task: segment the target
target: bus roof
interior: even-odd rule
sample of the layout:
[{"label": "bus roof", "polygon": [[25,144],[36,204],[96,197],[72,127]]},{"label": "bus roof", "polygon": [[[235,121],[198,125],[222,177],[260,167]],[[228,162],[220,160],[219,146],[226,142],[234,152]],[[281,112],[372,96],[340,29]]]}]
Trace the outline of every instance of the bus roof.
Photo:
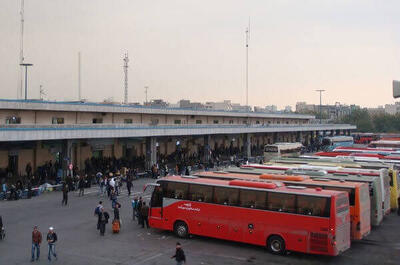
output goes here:
[{"label": "bus roof", "polygon": [[251,185],[259,185],[256,183],[273,183],[271,182],[265,182],[254,180],[239,180],[223,180],[217,179],[201,178],[193,176],[188,177],[182,176],[168,176],[158,180],[157,182],[161,181],[165,181],[178,182],[192,184],[201,184],[206,185],[221,186],[233,188],[239,188],[252,189],[264,191],[278,192],[295,194],[310,195],[328,197],[335,196],[343,193],[338,191],[316,189],[306,188],[305,187],[300,189],[298,187],[294,188],[288,186],[284,186],[272,188],[266,188],[254,187]]},{"label": "bus roof", "polygon": [[332,180],[325,178],[310,178],[309,176],[295,175],[266,174],[256,175],[247,174],[243,173],[237,173],[208,171],[206,172],[201,172],[196,174],[196,176],[211,178],[235,179],[250,180],[278,181],[296,183],[300,183],[315,185],[321,184],[321,185],[333,187],[344,187],[353,188],[358,187],[364,185],[356,182],[348,181]]}]

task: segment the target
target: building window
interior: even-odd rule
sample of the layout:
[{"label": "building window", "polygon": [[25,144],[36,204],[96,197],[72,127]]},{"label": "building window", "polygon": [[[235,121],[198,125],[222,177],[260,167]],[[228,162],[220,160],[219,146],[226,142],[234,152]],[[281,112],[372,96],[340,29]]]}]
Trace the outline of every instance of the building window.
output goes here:
[{"label": "building window", "polygon": [[219,120],[214,120],[213,122],[214,124],[218,124],[219,122]]},{"label": "building window", "polygon": [[98,123],[103,123],[103,119],[101,118],[93,118],[92,123],[95,123],[93,124]]},{"label": "building window", "polygon": [[133,122],[133,120],[131,119],[124,119],[124,123],[127,124],[132,124]]},{"label": "building window", "polygon": [[268,124],[271,124],[271,121],[268,121]]},{"label": "building window", "polygon": [[6,124],[20,124],[21,122],[21,118],[16,116],[10,116],[12,117],[7,117],[6,120]]},{"label": "building window", "polygon": [[64,118],[60,117],[62,118],[58,117],[53,117],[52,120],[52,124],[64,124]]},{"label": "building window", "polygon": [[174,124],[181,124],[181,120],[174,120]]},{"label": "building window", "polygon": [[277,124],[280,124],[280,121],[277,121]]},{"label": "building window", "polygon": [[202,120],[196,120],[196,124],[202,124]]},{"label": "building window", "polygon": [[260,120],[259,122],[257,119],[256,124],[260,124]]},{"label": "building window", "polygon": [[233,124],[235,122],[233,120],[229,120],[229,124]]}]

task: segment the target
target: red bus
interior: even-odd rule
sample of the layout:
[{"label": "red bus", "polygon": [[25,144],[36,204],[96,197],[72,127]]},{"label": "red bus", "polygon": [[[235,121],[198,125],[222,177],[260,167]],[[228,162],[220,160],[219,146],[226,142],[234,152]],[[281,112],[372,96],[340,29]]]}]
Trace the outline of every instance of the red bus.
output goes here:
[{"label": "red bus", "polygon": [[287,250],[307,253],[329,255],[336,256],[350,247],[350,219],[348,194],[344,192],[305,188],[300,186],[280,186],[272,182],[237,180],[222,180],[202,178],[190,176],[170,176],[157,181],[151,196],[149,215],[150,227],[166,230],[174,231],[177,236],[186,237],[191,234],[241,242],[262,246],[266,246],[269,251],[276,254],[284,254]]}]

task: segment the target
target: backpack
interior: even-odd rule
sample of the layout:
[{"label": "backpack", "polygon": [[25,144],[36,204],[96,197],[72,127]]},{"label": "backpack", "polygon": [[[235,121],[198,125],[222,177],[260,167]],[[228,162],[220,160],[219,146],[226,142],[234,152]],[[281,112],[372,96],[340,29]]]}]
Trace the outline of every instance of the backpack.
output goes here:
[{"label": "backpack", "polygon": [[98,205],[95,209],[94,213],[97,215],[101,214],[100,213],[100,208]]}]

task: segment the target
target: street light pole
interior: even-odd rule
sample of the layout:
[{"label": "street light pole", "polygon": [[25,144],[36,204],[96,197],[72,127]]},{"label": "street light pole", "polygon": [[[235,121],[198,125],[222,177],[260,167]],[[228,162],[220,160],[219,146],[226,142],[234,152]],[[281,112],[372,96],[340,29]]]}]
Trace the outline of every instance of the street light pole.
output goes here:
[{"label": "street light pole", "polygon": [[320,93],[320,104],[319,108],[320,118],[320,124],[322,124],[322,92],[326,91],[325,90],[319,89],[320,90],[315,90]]},{"label": "street light pole", "polygon": [[25,68],[25,100],[27,100],[27,74],[28,68],[29,66],[33,66],[33,64],[27,63],[21,63],[20,66],[24,66]]}]

